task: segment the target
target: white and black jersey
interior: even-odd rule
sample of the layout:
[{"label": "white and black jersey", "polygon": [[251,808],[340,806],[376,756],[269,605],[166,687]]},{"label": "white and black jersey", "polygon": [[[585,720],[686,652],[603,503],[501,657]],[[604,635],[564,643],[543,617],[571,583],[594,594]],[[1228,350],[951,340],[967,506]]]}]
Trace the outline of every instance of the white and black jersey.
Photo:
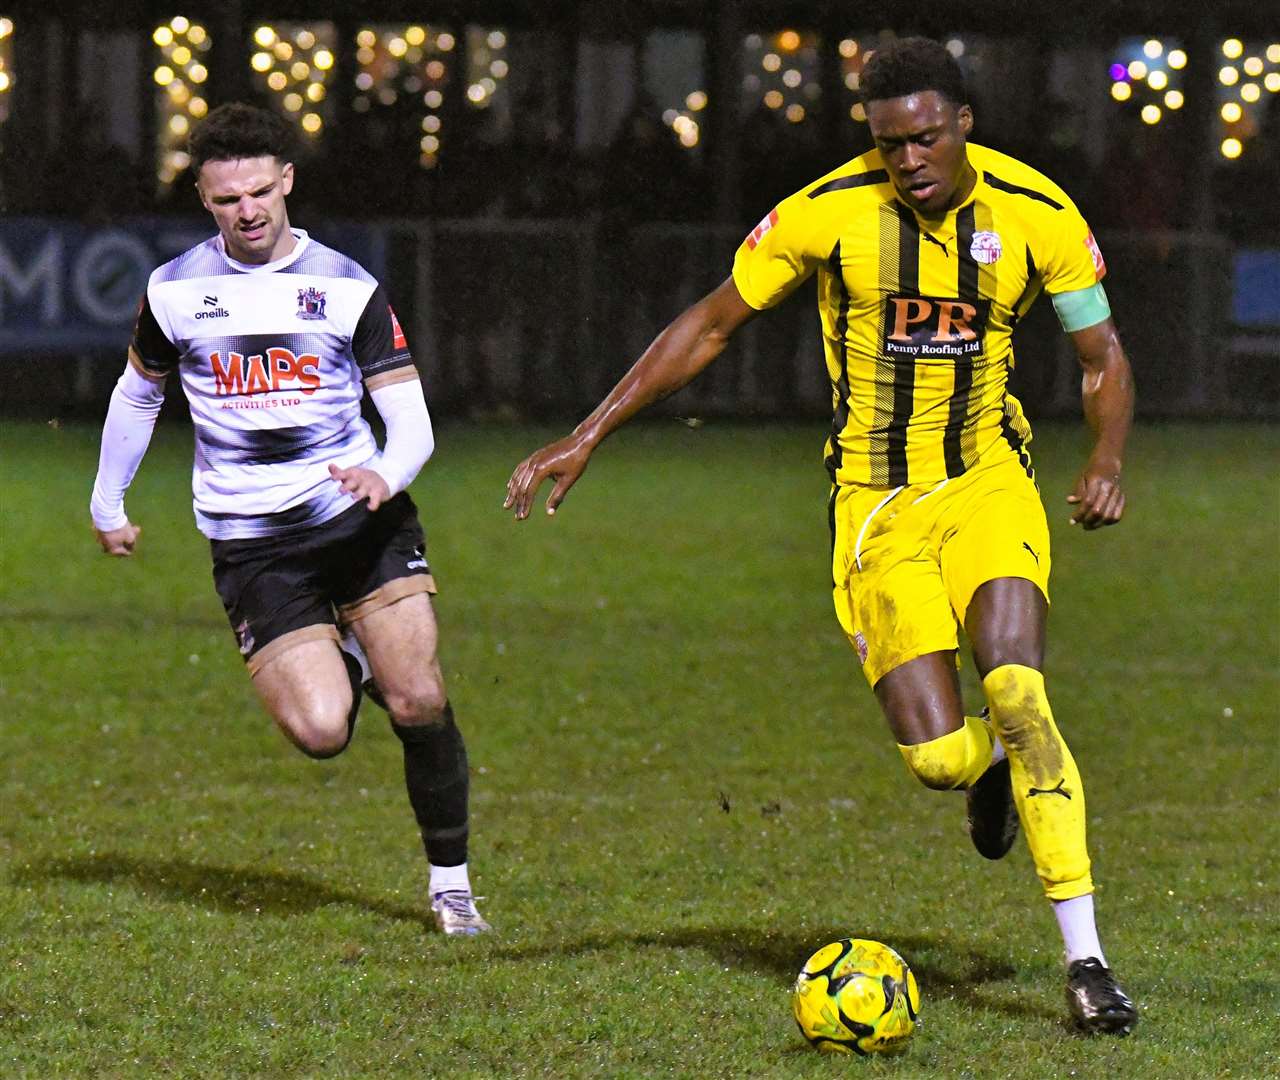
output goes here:
[{"label": "white and black jersey", "polygon": [[211,540],[278,536],[329,520],[351,506],[351,499],[329,475],[328,465],[363,466],[378,450],[361,410],[363,389],[418,376],[404,336],[380,284],[355,261],[293,229],[297,244],[285,258],[263,265],[242,264],[228,257],[220,237],[211,238],[156,269],[150,277],[130,349],[130,361],[152,378],[178,371],[195,428],[193,501],[197,527]]}]

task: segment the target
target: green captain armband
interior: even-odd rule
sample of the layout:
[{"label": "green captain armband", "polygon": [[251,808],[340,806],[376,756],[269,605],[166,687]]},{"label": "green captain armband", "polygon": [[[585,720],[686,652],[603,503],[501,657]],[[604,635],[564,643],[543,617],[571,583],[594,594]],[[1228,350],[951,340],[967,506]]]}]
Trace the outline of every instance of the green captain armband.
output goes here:
[{"label": "green captain armband", "polygon": [[1110,317],[1111,311],[1104,288],[1100,282],[1088,288],[1065,292],[1050,296],[1063,330],[1069,333],[1095,325]]}]

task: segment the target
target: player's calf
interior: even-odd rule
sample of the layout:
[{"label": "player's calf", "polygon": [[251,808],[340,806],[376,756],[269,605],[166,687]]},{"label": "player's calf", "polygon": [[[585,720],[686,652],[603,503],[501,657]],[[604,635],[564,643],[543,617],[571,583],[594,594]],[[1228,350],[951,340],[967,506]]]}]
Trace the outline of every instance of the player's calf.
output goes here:
[{"label": "player's calf", "polygon": [[992,670],[983,680],[994,727],[1008,755],[1012,791],[1037,871],[1049,900],[1063,900],[1093,891],[1086,842],[1086,813],[1083,787],[1077,766],[1056,725],[1047,699],[1043,674],[1023,665],[1007,664]]}]

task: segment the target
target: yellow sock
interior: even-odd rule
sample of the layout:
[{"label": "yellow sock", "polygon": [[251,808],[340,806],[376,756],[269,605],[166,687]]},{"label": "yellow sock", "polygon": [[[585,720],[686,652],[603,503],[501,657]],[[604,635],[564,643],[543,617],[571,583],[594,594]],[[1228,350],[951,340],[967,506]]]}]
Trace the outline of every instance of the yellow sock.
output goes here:
[{"label": "yellow sock", "polygon": [[1010,761],[1013,792],[1035,866],[1049,899],[1064,901],[1093,891],[1086,841],[1086,817],[1083,787],[1075,762],[1054,721],[1045,690],[1042,673],[1022,665],[1005,665],[990,672],[983,681],[993,723]]},{"label": "yellow sock", "polygon": [[900,752],[913,775],[929,788],[945,790],[969,787],[991,764],[994,737],[990,728],[978,717],[965,717],[961,727],[938,738],[922,743],[910,745],[898,744]]}]

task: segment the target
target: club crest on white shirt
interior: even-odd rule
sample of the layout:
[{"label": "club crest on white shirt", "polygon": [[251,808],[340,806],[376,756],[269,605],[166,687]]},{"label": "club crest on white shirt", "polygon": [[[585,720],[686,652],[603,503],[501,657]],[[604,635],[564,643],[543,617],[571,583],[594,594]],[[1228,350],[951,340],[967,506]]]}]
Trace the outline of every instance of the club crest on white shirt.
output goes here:
[{"label": "club crest on white shirt", "polygon": [[325,312],[326,296],[325,292],[317,289],[313,285],[298,290],[298,307],[297,316],[302,319],[313,320],[321,320],[326,317]]}]

